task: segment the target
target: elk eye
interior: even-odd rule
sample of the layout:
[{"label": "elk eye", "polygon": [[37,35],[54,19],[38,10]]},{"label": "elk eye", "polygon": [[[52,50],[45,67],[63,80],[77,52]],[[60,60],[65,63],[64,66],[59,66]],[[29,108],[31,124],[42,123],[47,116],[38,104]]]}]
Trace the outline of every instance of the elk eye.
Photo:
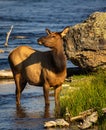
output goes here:
[{"label": "elk eye", "polygon": [[52,37],[54,38],[56,36],[53,35]]}]

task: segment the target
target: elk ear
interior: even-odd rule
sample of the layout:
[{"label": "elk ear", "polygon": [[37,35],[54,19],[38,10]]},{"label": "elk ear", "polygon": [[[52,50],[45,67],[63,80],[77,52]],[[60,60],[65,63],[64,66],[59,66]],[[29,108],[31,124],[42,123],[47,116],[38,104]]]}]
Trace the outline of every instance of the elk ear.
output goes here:
[{"label": "elk ear", "polygon": [[47,34],[51,34],[51,31],[48,29],[45,30]]},{"label": "elk ear", "polygon": [[70,28],[69,26],[67,27],[60,33],[63,38],[68,32]]}]

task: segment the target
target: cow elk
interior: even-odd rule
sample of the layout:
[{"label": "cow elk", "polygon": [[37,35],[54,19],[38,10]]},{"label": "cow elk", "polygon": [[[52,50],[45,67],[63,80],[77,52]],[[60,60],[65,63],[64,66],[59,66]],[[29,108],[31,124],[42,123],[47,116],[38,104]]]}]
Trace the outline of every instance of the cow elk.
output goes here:
[{"label": "cow elk", "polygon": [[69,27],[67,27],[61,32],[52,32],[46,28],[47,36],[44,36],[38,39],[38,43],[41,45],[45,45],[43,46],[48,47],[51,49],[49,51],[43,52],[36,50],[35,50],[28,46],[20,46],[16,48],[10,53],[8,58],[10,66],[12,71],[16,86],[16,104],[18,105],[20,104],[20,100],[21,94],[25,87],[27,83],[37,86],[43,86],[44,97],[45,101],[45,106],[49,105],[49,91],[50,87],[53,87],[54,89],[55,101],[55,106],[59,106],[59,97],[60,91],[62,87],[62,83],[64,82],[66,75],[66,58],[64,52],[63,41],[63,37],[65,36],[69,29]]}]

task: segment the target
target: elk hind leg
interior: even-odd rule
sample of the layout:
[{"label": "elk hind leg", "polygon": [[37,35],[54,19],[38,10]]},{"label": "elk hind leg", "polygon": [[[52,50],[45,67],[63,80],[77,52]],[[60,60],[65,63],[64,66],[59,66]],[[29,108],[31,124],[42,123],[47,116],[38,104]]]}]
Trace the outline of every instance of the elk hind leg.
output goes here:
[{"label": "elk hind leg", "polygon": [[20,74],[16,74],[14,77],[16,88],[16,93],[15,91],[16,95],[16,104],[19,105],[20,105],[20,94],[21,96],[20,89],[21,89],[20,86]]},{"label": "elk hind leg", "polygon": [[22,78],[21,74],[16,74],[15,77],[16,91],[16,104],[19,105],[20,105],[20,102],[21,94],[25,87],[27,82],[23,79]]}]

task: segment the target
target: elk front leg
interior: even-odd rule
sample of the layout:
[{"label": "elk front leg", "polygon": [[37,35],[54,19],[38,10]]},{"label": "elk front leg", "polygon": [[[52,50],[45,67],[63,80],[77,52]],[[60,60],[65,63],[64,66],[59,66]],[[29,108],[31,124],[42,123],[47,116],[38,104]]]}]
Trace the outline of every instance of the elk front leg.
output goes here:
[{"label": "elk front leg", "polygon": [[55,98],[55,106],[56,112],[56,116],[60,114],[60,92],[62,88],[62,86],[58,86],[60,87],[56,87],[54,92]]},{"label": "elk front leg", "polygon": [[44,96],[45,102],[45,106],[50,105],[49,98],[49,87],[48,83],[45,83],[43,87]]}]

